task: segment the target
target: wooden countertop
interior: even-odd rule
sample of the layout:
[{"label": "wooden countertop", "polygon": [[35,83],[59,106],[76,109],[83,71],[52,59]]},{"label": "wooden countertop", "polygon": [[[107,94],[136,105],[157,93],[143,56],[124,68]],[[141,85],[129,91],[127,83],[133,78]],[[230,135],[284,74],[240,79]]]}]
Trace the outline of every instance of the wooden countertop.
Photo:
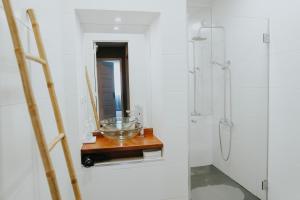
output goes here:
[{"label": "wooden countertop", "polygon": [[92,153],[111,152],[126,151],[137,150],[158,149],[162,149],[163,145],[163,144],[153,133],[153,129],[151,128],[145,128],[144,131],[144,136],[139,136],[139,135],[131,139],[120,142],[119,141],[107,138],[101,135],[97,135],[96,142],[97,143],[89,144],[83,144],[81,149],[81,153]]}]

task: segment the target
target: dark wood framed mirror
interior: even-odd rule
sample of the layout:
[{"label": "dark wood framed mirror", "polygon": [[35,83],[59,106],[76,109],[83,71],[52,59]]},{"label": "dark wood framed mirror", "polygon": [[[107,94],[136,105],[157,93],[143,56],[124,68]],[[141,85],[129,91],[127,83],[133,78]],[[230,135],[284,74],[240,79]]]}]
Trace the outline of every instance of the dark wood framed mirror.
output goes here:
[{"label": "dark wood framed mirror", "polygon": [[128,47],[128,43],[110,42],[97,42],[96,45],[98,46],[96,55],[97,61],[97,73],[98,101],[100,120],[113,117],[118,117],[127,116],[127,110],[130,110],[129,79],[129,74]]}]

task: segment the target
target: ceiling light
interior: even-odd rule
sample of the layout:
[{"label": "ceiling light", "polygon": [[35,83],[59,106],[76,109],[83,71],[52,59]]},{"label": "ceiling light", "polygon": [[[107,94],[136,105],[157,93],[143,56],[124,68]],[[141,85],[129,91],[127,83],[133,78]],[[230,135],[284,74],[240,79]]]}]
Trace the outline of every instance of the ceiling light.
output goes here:
[{"label": "ceiling light", "polygon": [[113,28],[115,31],[119,30],[119,27],[118,26],[114,26]]},{"label": "ceiling light", "polygon": [[115,22],[119,23],[123,20],[119,17],[116,17],[114,20]]}]

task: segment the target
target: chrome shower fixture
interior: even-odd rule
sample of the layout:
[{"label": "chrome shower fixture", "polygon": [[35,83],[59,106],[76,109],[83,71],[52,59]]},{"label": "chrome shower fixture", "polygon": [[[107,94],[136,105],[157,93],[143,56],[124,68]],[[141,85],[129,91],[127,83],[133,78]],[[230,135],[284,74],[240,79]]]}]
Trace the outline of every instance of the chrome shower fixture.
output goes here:
[{"label": "chrome shower fixture", "polygon": [[204,29],[220,29],[224,30],[225,28],[222,26],[203,26],[199,28],[197,32],[196,36],[192,37],[192,41],[194,42],[195,41],[202,41],[207,40],[207,37],[203,37],[201,34],[201,31]]},{"label": "chrome shower fixture", "polygon": [[207,40],[207,38],[199,36],[196,36],[192,37],[192,39],[193,43],[195,41],[203,41]]},{"label": "chrome shower fixture", "polygon": [[221,125],[231,128],[235,125],[233,123],[232,121],[229,121],[229,119],[222,119],[219,121],[220,125]]},{"label": "chrome shower fixture", "polygon": [[211,61],[211,64],[220,66],[220,67],[224,70],[228,69],[231,64],[231,61],[229,60],[225,62],[225,64],[220,63],[216,61]]},{"label": "chrome shower fixture", "polygon": [[193,111],[191,114],[191,116],[202,116],[202,114],[196,111]]},{"label": "chrome shower fixture", "polygon": [[[230,157],[231,153],[232,139],[232,130],[234,125],[232,121],[232,99],[231,101],[232,96],[231,92],[232,88],[231,83],[231,68],[230,70],[231,61],[229,60],[225,62],[224,63],[224,64],[214,61],[210,63],[214,65],[220,66],[223,71],[224,77],[224,90],[223,88],[224,94],[224,106],[223,117],[224,118],[219,121],[219,143],[221,154],[222,157],[224,161],[228,161]],[[225,156],[221,134],[221,133],[224,128],[225,126],[229,131],[229,145],[227,154]],[[226,107],[229,106],[229,112],[228,114]],[[228,102],[227,100],[228,96],[229,98]],[[227,84],[228,86],[230,88],[227,88]]]},{"label": "chrome shower fixture", "polygon": [[196,65],[195,44],[196,42],[206,40],[206,38],[204,38],[196,36],[197,37],[193,37],[191,41],[188,42],[192,43],[193,53],[193,70],[189,70],[189,74],[190,72],[193,76],[193,91],[194,89],[193,96],[193,113],[192,111],[191,116],[202,116],[202,114],[201,113],[197,111],[196,104],[196,100],[197,100],[196,96],[197,86],[197,73],[200,73],[200,67],[196,66]]}]

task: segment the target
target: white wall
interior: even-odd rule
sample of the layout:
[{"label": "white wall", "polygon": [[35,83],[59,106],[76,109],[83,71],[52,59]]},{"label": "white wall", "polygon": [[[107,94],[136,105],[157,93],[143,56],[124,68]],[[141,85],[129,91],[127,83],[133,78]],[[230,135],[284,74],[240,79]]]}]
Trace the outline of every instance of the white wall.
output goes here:
[{"label": "white wall", "polygon": [[[19,3],[19,11],[25,12],[24,7],[36,7],[51,67],[58,92],[59,101],[64,115],[66,129],[73,154],[73,158],[80,182],[82,193],[85,199],[122,199],[177,200],[188,199],[187,128],[187,88],[185,34],[185,0],[169,1],[142,2],[133,0],[129,3],[121,1],[69,1],[45,3],[27,2],[23,4]],[[80,160],[80,142],[81,134],[84,130],[85,108],[82,107],[83,102],[81,98],[86,92],[81,71],[84,65],[83,46],[83,35],[74,8],[141,10],[139,11],[156,11],[162,14],[159,20],[155,22],[145,37],[150,41],[145,45],[152,57],[148,59],[151,64],[150,80],[151,86],[151,100],[150,104],[152,125],[165,144],[164,155],[164,160],[158,162],[87,169],[81,167]],[[18,199],[22,198],[35,199],[50,199],[49,192],[38,154],[34,143],[33,134],[24,100],[17,68],[8,32],[6,21],[3,18],[1,25],[5,31],[5,37],[1,37],[3,49],[1,69],[1,175],[1,199]],[[47,93],[41,76],[37,75],[42,70],[34,65],[31,70],[34,86],[41,109],[41,114],[45,127],[45,131],[48,141],[57,135]],[[62,156],[60,147],[52,153],[64,199],[72,199],[73,197]],[[7,145],[19,147],[7,152]],[[128,192],[128,188],[134,188],[134,192]],[[141,93],[140,89],[136,89],[136,93]],[[22,129],[23,138],[19,137]],[[24,14],[20,17],[26,21]],[[9,132],[11,137],[6,137]],[[18,164],[22,162],[22,167]],[[14,169],[14,174],[10,173]],[[26,36],[24,32],[24,41]]]},{"label": "white wall", "polygon": [[[37,147],[22,88],[21,81],[14,53],[6,19],[1,4],[0,15],[1,39],[0,62],[0,130],[0,199],[10,200],[15,199],[50,199],[50,195],[46,179]],[[25,25],[29,23],[26,14],[26,8],[35,8],[47,52],[50,65],[57,92],[58,99],[65,117],[63,90],[63,81],[62,76],[63,72],[61,54],[62,50],[61,17],[61,1],[41,1],[30,0],[23,2],[13,0],[12,3],[15,13],[19,18],[18,23],[25,51],[29,51],[37,55],[36,49],[32,33]],[[34,90],[42,119],[44,131],[48,142],[56,136],[57,132],[45,81],[43,75],[42,68],[36,64],[30,64],[29,69]],[[62,195],[64,199],[70,199],[69,196],[68,178],[64,178],[67,173],[63,160],[60,147],[51,153],[54,165],[57,170],[58,181],[61,187]]]},{"label": "white wall", "polygon": [[[269,199],[273,200],[288,199],[299,199],[300,196],[297,185],[299,184],[300,172],[298,171],[300,164],[300,160],[299,153],[300,149],[299,145],[300,137],[298,133],[300,129],[298,125],[298,118],[300,110],[299,103],[300,99],[299,92],[300,85],[298,75],[300,72],[299,66],[300,58],[300,28],[298,25],[300,20],[300,16],[298,9],[300,5],[300,1],[290,1],[287,5],[283,2],[275,1],[270,12],[271,20],[271,29],[272,37],[270,61],[271,63],[270,86],[270,128],[269,151],[269,176],[270,186]],[[281,10],[281,12],[276,11]]]},{"label": "white wall", "polygon": [[[146,37],[149,43],[145,45],[145,49],[149,48],[151,68],[151,104],[152,126],[163,141],[165,146],[164,151],[164,160],[158,162],[106,167],[98,167],[87,169],[81,167],[79,160],[76,161],[76,165],[79,172],[81,189],[85,199],[98,199],[102,198],[111,200],[123,198],[123,199],[176,200],[188,199],[188,192],[187,133],[187,105],[186,42],[186,29],[185,25],[186,5],[184,0],[172,1],[153,1],[149,2],[133,0],[124,2],[125,1],[93,1],[68,1],[64,11],[66,28],[64,30],[65,39],[69,42],[64,45],[64,50],[70,56],[70,60],[66,62],[69,67],[73,67],[73,72],[78,79],[74,87],[70,85],[71,91],[79,91],[75,94],[77,99],[75,109],[77,105],[79,121],[74,125],[79,126],[77,134],[81,134],[84,130],[84,109],[81,105],[81,97],[85,95],[86,91],[84,81],[84,77],[80,76],[83,67],[71,60],[77,56],[81,57],[83,56],[75,52],[83,44],[73,44],[74,41],[83,41],[81,31],[78,27],[78,21],[76,17],[74,9],[91,9],[145,11],[161,12],[159,20],[154,23]],[[74,150],[76,160],[80,155],[79,145]],[[128,192],[128,188],[134,188],[134,192]],[[142,92],[137,89],[137,93]],[[73,115],[76,110],[72,110]]]}]

